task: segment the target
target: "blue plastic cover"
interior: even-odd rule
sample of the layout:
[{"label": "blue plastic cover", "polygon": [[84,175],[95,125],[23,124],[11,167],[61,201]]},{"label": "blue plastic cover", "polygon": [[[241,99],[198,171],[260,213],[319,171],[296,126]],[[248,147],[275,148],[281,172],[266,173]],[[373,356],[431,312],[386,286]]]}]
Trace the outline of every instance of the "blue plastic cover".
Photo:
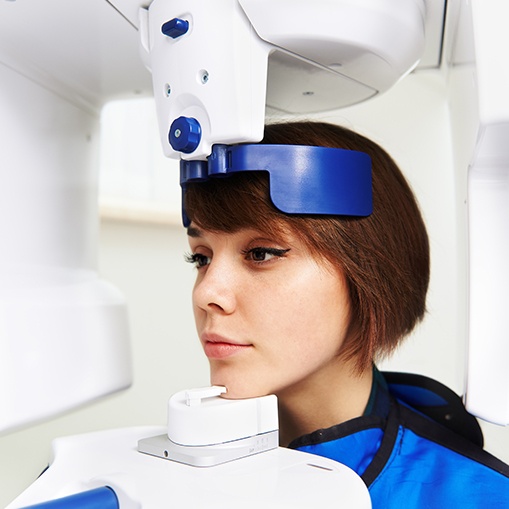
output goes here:
[{"label": "blue plastic cover", "polygon": [[110,488],[105,486],[62,498],[57,499],[26,507],[21,509],[107,509],[119,509],[119,505],[117,497],[114,491]]},{"label": "blue plastic cover", "polygon": [[[275,207],[284,213],[291,214],[308,214],[352,216],[369,216],[372,212],[371,158],[366,154],[361,152],[336,148],[296,145],[241,144],[232,146],[224,145],[215,145],[207,161],[181,161],[180,172],[180,182],[184,192],[187,183],[204,181],[210,178],[246,171],[265,171],[269,174],[270,196]],[[189,222],[183,211],[184,226],[188,226]]]}]

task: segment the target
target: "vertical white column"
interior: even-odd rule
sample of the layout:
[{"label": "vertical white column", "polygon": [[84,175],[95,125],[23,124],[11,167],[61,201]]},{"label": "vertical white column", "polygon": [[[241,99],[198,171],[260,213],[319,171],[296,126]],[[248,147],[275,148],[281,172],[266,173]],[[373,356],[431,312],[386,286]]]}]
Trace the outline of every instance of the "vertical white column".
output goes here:
[{"label": "vertical white column", "polygon": [[507,367],[509,356],[509,334],[506,319],[509,315],[509,167],[496,166],[486,167],[473,166],[469,173],[469,254],[470,272],[469,335],[467,401],[469,411],[489,421],[499,424],[509,424],[509,371]]},{"label": "vertical white column", "polygon": [[104,395],[129,386],[131,381],[131,365],[125,301],[119,291],[98,277],[96,264],[97,226],[97,161],[98,117],[85,111],[0,63],[0,387],[0,433],[65,411]]},{"label": "vertical white column", "polygon": [[505,319],[509,313],[509,126],[509,100],[507,94],[509,86],[509,73],[503,64],[504,50],[509,43],[509,35],[505,22],[509,14],[509,5],[502,0],[472,0],[471,5],[475,71],[473,75],[477,93],[477,107],[478,118],[475,145],[470,163],[468,183],[469,249],[469,336],[466,404],[470,412],[486,420],[498,424],[509,424],[509,372],[506,365],[509,355],[509,333]]}]

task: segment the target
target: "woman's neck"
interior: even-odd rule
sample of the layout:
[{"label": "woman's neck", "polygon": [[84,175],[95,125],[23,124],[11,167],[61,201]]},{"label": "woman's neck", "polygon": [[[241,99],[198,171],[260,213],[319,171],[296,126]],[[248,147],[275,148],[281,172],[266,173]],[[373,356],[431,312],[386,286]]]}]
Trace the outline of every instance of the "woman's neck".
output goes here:
[{"label": "woman's neck", "polygon": [[277,394],[279,407],[280,441],[280,446],[287,446],[292,440],[316,430],[330,427],[360,416],[364,413],[371,391],[373,374],[371,367],[360,374],[353,369],[352,363],[347,363],[339,361],[331,364],[330,369],[319,371],[296,385],[286,389]]}]

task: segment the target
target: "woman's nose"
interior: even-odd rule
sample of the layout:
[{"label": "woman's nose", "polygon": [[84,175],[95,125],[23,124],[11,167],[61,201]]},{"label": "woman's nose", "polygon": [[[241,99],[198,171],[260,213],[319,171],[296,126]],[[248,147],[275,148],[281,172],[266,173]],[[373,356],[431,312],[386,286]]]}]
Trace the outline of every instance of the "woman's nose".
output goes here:
[{"label": "woman's nose", "polygon": [[232,269],[221,263],[219,261],[213,260],[207,268],[202,277],[199,277],[194,287],[193,296],[194,305],[208,312],[219,312],[229,314],[233,312],[236,305],[236,301],[234,279],[234,273]]}]

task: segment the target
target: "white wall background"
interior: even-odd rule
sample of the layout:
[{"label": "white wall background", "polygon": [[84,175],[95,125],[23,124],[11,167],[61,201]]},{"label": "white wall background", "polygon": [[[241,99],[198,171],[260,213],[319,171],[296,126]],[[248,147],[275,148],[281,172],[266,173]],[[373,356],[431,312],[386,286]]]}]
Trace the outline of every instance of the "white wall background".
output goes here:
[{"label": "white wall background", "polygon": [[[119,166],[110,158],[103,170],[102,219],[99,243],[99,263],[102,276],[112,282],[126,294],[129,304],[134,356],[134,385],[127,391],[54,420],[0,438],[0,508],[6,504],[35,479],[50,459],[50,442],[55,437],[102,429],[144,424],[163,424],[166,417],[166,399],[175,390],[208,384],[207,362],[200,350],[195,334],[190,302],[193,271],[182,259],[187,247],[184,231],[176,219],[179,208],[176,165],[161,158],[157,143],[143,156],[132,149],[140,135],[135,135],[131,143],[125,135],[118,138],[129,151],[129,157]],[[463,389],[466,296],[465,292],[466,262],[463,200],[465,192],[464,175],[454,173],[444,77],[439,71],[422,71],[406,78],[389,92],[367,103],[317,118],[347,125],[373,138],[384,146],[405,171],[420,201],[430,234],[432,254],[432,278],[428,302],[428,317],[393,359],[381,367],[425,374],[441,381],[460,393]],[[487,448],[503,459],[509,462],[509,430],[489,425],[487,429]],[[137,124],[146,135],[148,129],[137,112],[136,120],[124,118],[115,129],[118,137],[123,126]],[[113,173],[126,172],[119,181]],[[124,169],[136,161],[133,171]]]}]

